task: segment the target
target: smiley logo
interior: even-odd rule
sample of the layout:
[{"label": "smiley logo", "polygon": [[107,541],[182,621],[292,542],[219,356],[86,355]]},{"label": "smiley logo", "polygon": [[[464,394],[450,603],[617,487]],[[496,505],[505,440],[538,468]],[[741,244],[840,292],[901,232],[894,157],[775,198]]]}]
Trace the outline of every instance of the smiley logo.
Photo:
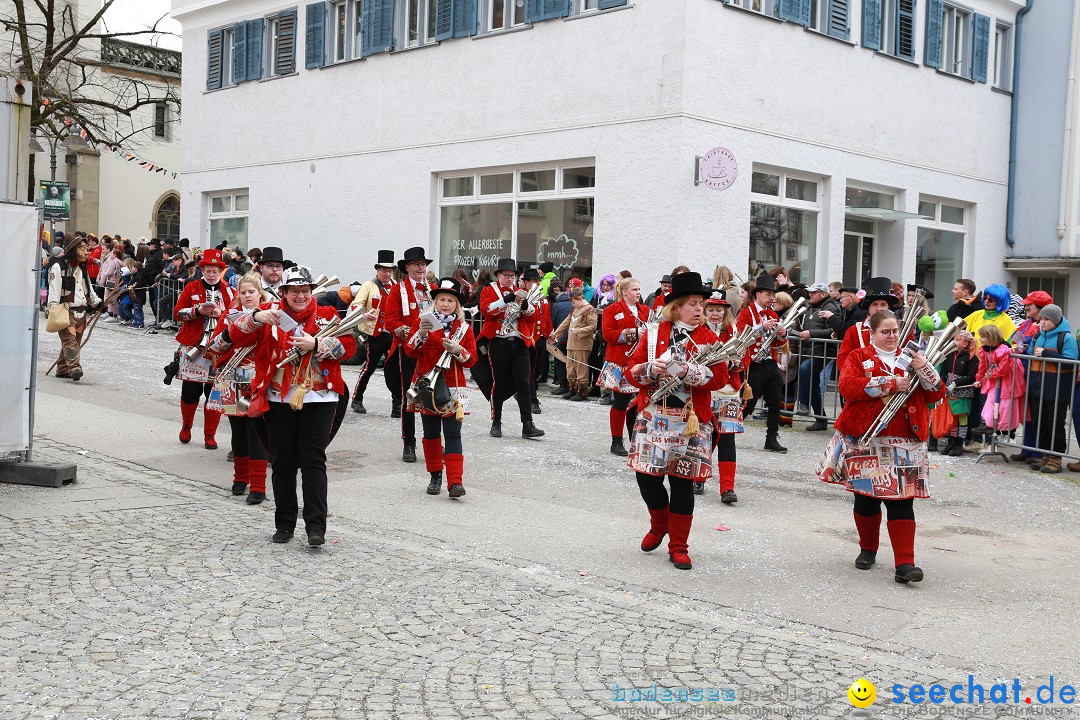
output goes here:
[{"label": "smiley logo", "polygon": [[876,698],[876,689],[874,685],[865,679],[861,678],[848,688],[848,696],[849,700],[854,707],[861,708],[866,708],[870,706]]}]

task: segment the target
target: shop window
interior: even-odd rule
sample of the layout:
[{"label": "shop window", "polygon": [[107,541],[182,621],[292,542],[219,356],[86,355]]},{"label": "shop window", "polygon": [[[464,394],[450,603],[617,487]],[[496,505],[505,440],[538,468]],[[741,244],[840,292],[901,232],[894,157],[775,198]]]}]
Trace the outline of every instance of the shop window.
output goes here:
[{"label": "shop window", "polygon": [[224,242],[231,248],[240,248],[246,252],[248,248],[248,222],[249,196],[247,190],[210,194],[210,210],[208,222],[209,247],[215,247]]},{"label": "shop window", "polygon": [[955,202],[936,199],[920,198],[919,213],[924,217],[918,221],[915,282],[928,288],[938,297],[947,297],[957,278],[963,277],[964,250],[966,239],[966,221],[971,212],[971,208]]},{"label": "shop window", "polygon": [[820,210],[819,199],[820,179],[794,176],[784,171],[754,170],[751,180],[751,208],[748,276],[754,278],[778,266],[784,266],[793,282],[811,283],[815,280],[817,235]]}]

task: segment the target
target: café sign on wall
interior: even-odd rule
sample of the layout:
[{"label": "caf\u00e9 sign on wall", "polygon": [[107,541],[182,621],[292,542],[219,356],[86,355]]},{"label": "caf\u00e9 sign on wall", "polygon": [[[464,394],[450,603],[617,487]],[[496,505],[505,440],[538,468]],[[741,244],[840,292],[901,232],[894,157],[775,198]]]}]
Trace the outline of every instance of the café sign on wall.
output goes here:
[{"label": "caf\u00e9 sign on wall", "polygon": [[734,155],[729,149],[722,147],[717,147],[696,158],[697,172],[695,179],[695,185],[703,184],[712,189],[725,190],[733,184],[738,175],[738,166]]}]

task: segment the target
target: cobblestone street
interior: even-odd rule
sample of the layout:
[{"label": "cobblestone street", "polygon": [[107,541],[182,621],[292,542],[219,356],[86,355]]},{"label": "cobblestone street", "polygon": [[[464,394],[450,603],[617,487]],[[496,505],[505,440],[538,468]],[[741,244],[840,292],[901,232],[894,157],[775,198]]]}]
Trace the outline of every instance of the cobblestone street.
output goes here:
[{"label": "cobblestone street", "polygon": [[[228,498],[227,432],[217,453],[175,443],[175,390],[162,386],[155,369],[171,346],[171,336],[142,337],[112,329],[83,362],[90,370],[82,385],[42,378],[36,460],[78,462],[79,483],[58,490],[0,485],[0,718],[527,718],[619,717],[652,708],[662,717],[760,713],[757,717],[843,717],[851,710],[845,689],[862,675],[878,685],[879,708],[893,683],[960,682],[972,671],[984,684],[1015,676],[1032,688],[1052,674],[1065,683],[1077,679],[1076,650],[1068,636],[1076,589],[1066,559],[1075,543],[1076,486],[990,465],[948,466],[958,485],[938,484],[941,499],[928,502],[919,551],[930,574],[920,588],[896,586],[887,567],[863,574],[849,567],[855,552],[847,497],[808,478],[824,436],[794,431],[786,459],[759,453],[760,429],[740,440],[740,507],[726,508],[711,494],[702,500],[691,543],[695,570],[675,572],[661,552],[646,556],[634,547],[644,526],[631,476],[602,448],[606,410],[544,400],[544,442],[492,441],[480,414],[467,421],[467,499],[459,503],[423,496],[423,465],[403,466],[390,420],[377,414],[350,417],[331,449],[331,528],[324,549],[271,544],[273,503],[253,508]],[[653,686],[664,688],[733,688],[737,702],[632,703],[615,699],[618,690]],[[106,374],[106,354],[123,348],[148,368],[146,379]],[[1023,499],[1004,502],[1010,486],[1043,509],[1033,512]],[[105,421],[74,423],[67,414],[74,409]],[[376,393],[368,407],[384,416],[385,398]],[[909,705],[887,707],[900,715],[923,716]],[[800,535],[798,516],[815,530]],[[45,336],[41,357],[54,353]]]}]

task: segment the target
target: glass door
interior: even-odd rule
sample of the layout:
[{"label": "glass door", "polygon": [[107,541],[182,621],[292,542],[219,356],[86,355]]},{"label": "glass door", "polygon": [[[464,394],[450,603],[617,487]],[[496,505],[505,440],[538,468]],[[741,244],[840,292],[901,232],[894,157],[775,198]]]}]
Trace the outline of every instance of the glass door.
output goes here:
[{"label": "glass door", "polygon": [[843,275],[843,282],[845,286],[860,288],[874,275],[874,251],[876,235],[874,222],[852,219],[848,218],[845,223]]}]

